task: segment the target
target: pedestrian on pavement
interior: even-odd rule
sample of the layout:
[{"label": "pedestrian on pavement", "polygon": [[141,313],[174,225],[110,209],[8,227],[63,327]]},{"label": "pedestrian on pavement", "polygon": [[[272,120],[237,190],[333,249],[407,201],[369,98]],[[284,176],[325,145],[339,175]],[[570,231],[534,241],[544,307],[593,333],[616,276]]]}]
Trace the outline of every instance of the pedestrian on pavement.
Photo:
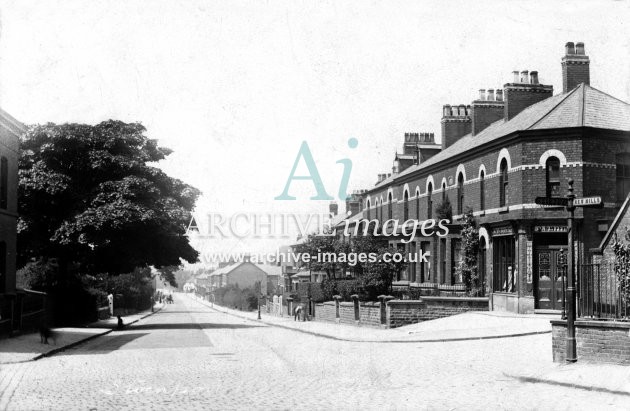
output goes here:
[{"label": "pedestrian on pavement", "polygon": [[295,308],[295,312],[294,321],[299,321],[299,319],[301,316],[302,309],[301,305],[299,305]]}]

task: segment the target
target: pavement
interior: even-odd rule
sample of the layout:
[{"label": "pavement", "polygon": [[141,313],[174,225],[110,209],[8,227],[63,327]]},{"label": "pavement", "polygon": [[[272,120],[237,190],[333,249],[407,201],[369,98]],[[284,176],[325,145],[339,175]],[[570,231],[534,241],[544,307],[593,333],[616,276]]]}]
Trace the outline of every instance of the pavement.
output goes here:
[{"label": "pavement", "polygon": [[[575,409],[627,409],[630,402],[630,367],[582,363],[558,364],[552,362],[550,333],[514,337],[409,343],[361,342],[335,340],[220,312],[180,294],[175,294],[175,303],[121,330],[116,330],[38,360],[0,365],[0,410],[154,410],[309,409]],[[449,327],[446,321],[431,321],[438,332],[440,322]],[[451,331],[463,328],[454,322],[450,325]],[[334,323],[328,327],[345,328]],[[492,323],[495,317],[487,316]]]},{"label": "pavement", "polygon": [[[54,328],[52,331],[52,336],[49,340],[49,344],[42,344],[39,332],[22,334],[9,338],[0,339],[0,364],[7,364],[38,360],[44,357],[49,356],[87,341],[110,333],[117,328],[117,317],[111,317],[111,318],[94,322],[83,327],[66,327]],[[122,317],[125,326],[133,324],[153,313],[149,310],[136,314]],[[156,304],[153,311],[159,311],[163,306],[163,304]]]},{"label": "pavement", "polygon": [[268,325],[279,327],[341,341],[360,342],[403,343],[461,341],[469,340],[506,338],[530,335],[551,333],[551,327],[550,320],[558,316],[538,315],[520,315],[511,313],[495,312],[470,312],[434,320],[391,329],[358,326],[320,321],[294,321],[293,317],[286,316],[281,317],[261,312],[261,320],[257,320],[258,312],[247,312],[231,309],[211,303],[192,294],[185,294],[191,299],[210,308],[241,318],[259,321]]}]

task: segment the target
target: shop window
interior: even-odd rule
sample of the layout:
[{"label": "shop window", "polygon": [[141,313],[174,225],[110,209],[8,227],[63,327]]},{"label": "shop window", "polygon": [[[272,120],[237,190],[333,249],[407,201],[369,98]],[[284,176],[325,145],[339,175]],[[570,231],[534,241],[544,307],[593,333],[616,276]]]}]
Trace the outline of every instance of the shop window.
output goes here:
[{"label": "shop window", "polygon": [[546,185],[547,197],[560,197],[560,162],[558,158],[554,157],[550,157],[546,163]]},{"label": "shop window", "polygon": [[616,188],[617,202],[622,203],[630,192],[630,153],[624,153],[616,155]]},{"label": "shop window", "polygon": [[7,209],[8,203],[7,195],[8,191],[8,161],[6,157],[2,157],[0,160],[0,209]]},{"label": "shop window", "polygon": [[431,219],[432,217],[433,204],[432,199],[432,183],[428,183],[427,196],[427,219]]},{"label": "shop window", "polygon": [[508,185],[508,171],[507,162],[504,158],[501,163],[500,168],[499,185],[500,183],[499,192],[499,197],[500,207],[505,207],[508,203],[508,197],[507,193]]},{"label": "shop window", "polygon": [[409,192],[407,191],[404,192],[403,209],[403,217],[404,215],[403,221],[407,221],[409,218]]},{"label": "shop window", "polygon": [[493,290],[496,292],[516,292],[515,252],[515,244],[514,237],[509,236],[497,237],[493,239]]},{"label": "shop window", "polygon": [[480,191],[480,208],[481,210],[485,210],[485,175],[484,171],[481,171],[480,176],[480,185],[479,183]]},{"label": "shop window", "polygon": [[457,211],[458,214],[463,214],[464,206],[464,179],[463,174],[460,173],[458,176],[457,189],[458,200]]}]

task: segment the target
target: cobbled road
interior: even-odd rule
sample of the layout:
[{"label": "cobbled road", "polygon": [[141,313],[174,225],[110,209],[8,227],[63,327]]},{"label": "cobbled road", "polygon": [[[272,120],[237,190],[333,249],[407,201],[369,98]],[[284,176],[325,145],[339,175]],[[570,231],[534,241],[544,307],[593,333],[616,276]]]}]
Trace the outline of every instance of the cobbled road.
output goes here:
[{"label": "cobbled road", "polygon": [[336,341],[244,320],[215,311],[183,296],[178,296],[174,304],[122,331],[116,331],[50,357],[34,362],[6,365],[0,369],[0,409],[19,410],[62,410],[159,409],[163,410],[254,409],[579,409],[626,408],[630,403],[630,397],[621,394],[598,392],[552,384],[524,382],[520,377],[532,375],[557,367],[551,362],[550,335],[440,343],[355,343]]}]

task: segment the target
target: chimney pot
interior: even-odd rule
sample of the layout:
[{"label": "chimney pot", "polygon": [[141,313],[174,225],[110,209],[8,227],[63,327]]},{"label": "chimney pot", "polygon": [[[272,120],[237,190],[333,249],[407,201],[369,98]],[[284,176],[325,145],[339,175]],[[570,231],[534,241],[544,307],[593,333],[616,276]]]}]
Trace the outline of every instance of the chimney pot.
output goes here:
[{"label": "chimney pot", "polygon": [[575,54],[580,55],[585,55],[584,43],[582,42],[578,42],[575,46]]},{"label": "chimney pot", "polygon": [[519,83],[519,73],[520,72],[516,71],[511,72],[513,73],[513,82],[515,83]]},{"label": "chimney pot", "polygon": [[466,110],[466,106],[462,104],[460,104],[459,107],[459,116],[463,116],[462,117],[467,115]]},{"label": "chimney pot", "polygon": [[520,82],[523,83],[529,83],[529,73],[527,70],[523,70],[522,72],[521,70],[521,77]]},{"label": "chimney pot", "polygon": [[487,94],[487,100],[489,101],[493,101],[495,100],[494,93],[494,89],[488,89]]},{"label": "chimney pot", "polygon": [[567,42],[565,46],[565,54],[567,55],[571,55],[575,54],[575,50],[574,43],[572,42]]},{"label": "chimney pot", "polygon": [[503,101],[503,90],[501,89],[497,89],[496,92],[496,101]]},{"label": "chimney pot", "polygon": [[479,89],[479,100],[485,100],[486,98],[485,89]]},{"label": "chimney pot", "polygon": [[536,71],[531,71],[530,76],[530,83],[533,84],[538,84],[538,72]]},{"label": "chimney pot", "polygon": [[444,105],[443,108],[443,116],[446,117],[451,116],[451,106],[449,105]]}]

